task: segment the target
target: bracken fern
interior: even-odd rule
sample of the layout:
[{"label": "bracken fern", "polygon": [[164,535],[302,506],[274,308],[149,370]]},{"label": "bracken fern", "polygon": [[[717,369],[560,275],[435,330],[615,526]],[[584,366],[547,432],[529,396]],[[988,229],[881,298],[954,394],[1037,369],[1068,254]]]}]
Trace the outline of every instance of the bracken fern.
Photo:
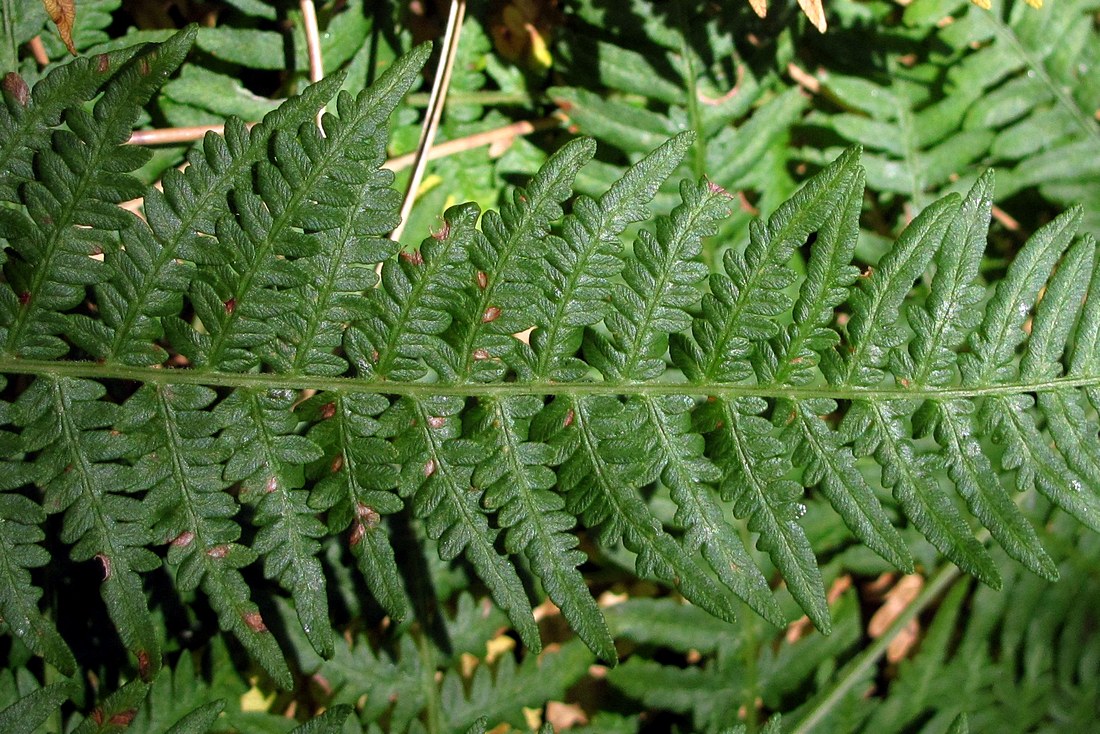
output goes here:
[{"label": "bracken fern", "polygon": [[[567,143],[497,214],[466,203],[447,210],[438,231],[411,252],[386,239],[399,203],[383,163],[389,115],[417,77],[428,49],[406,55],[358,97],[341,92],[319,131],[312,119],[340,81],[319,82],[250,129],[231,119],[222,138],[212,134],[158,193],[130,177],[148,153],[123,144],[139,108],[182,61],[195,35],[188,29],[166,43],[62,66],[30,92],[9,76],[0,126],[7,134],[0,176],[6,257],[0,291],[0,366],[9,400],[0,403],[0,613],[9,631],[63,672],[74,671],[73,655],[40,607],[28,570],[48,562],[41,546],[48,526],[79,560],[99,559],[105,604],[146,688],[160,666],[161,649],[147,602],[146,574],[166,563],[180,592],[202,589],[221,622],[281,686],[292,686],[291,673],[241,571],[256,562],[288,592],[305,638],[321,659],[336,653],[320,548],[330,535],[349,546],[375,599],[397,621],[411,614],[386,520],[410,511],[446,560],[465,557],[528,648],[540,649],[527,568],[592,652],[614,663],[614,638],[587,587],[577,533],[635,554],[638,574],[665,582],[715,617],[732,622],[740,599],[775,625],[786,621],[771,585],[780,579],[822,632],[832,628],[820,567],[800,521],[804,492],[821,492],[859,540],[901,570],[915,565],[897,526],[910,525],[963,569],[996,588],[1003,575],[974,530],[982,524],[1013,558],[1045,579],[1059,575],[1035,533],[998,477],[1007,469],[1019,491],[1036,491],[1095,531],[1100,529],[1100,453],[1096,417],[1100,391],[1100,275],[1092,239],[1073,240],[1082,212],[1074,208],[1036,232],[996,284],[978,278],[993,196],[993,176],[924,208],[872,272],[852,267],[864,186],[859,150],[845,151],[769,217],[751,224],[747,244],[731,243],[717,273],[702,264],[703,246],[733,205],[725,191],[703,179],[683,181],[672,213],[648,222],[647,203],[691,147],[691,134],[674,137],[634,164],[598,198],[572,197],[575,178],[596,151],[589,138]],[[444,695],[478,713],[489,688],[476,680],[468,695],[445,682]],[[676,515],[664,523],[648,500],[666,489]],[[144,219],[116,206],[144,196]],[[757,567],[748,543],[767,553],[775,569]],[[632,247],[620,234],[645,221]],[[810,244],[804,270],[791,257]],[[103,87],[90,112],[79,104]]]}]

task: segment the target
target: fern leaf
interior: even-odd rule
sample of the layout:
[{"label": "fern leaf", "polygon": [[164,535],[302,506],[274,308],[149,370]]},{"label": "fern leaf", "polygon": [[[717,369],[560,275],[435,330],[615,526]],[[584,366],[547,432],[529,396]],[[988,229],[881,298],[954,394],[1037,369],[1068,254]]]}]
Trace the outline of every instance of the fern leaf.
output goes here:
[{"label": "fern leaf", "polygon": [[550,311],[542,315],[529,341],[536,358],[531,370],[537,377],[561,380],[576,379],[584,376],[588,366],[573,357],[579,345],[584,327],[597,323],[608,313],[612,279],[622,271],[623,263],[618,235],[631,223],[645,219],[648,213],[645,206],[659,186],[679,163],[694,138],[688,133],[673,138],[636,163],[597,200],[582,196],[573,201],[573,212],[563,221],[560,237],[551,236],[542,279],[544,296],[551,305]]},{"label": "fern leaf", "polygon": [[53,149],[40,152],[40,177],[24,185],[25,214],[9,210],[5,218],[14,220],[12,246],[20,259],[12,261],[7,285],[0,289],[0,337],[3,353],[31,358],[54,359],[68,352],[68,346],[55,335],[65,327],[57,312],[70,309],[83,301],[86,286],[106,279],[105,265],[89,256],[108,250],[106,233],[126,227],[131,217],[115,204],[141,195],[142,187],[130,174],[149,158],[148,150],[123,145],[142,106],[182,62],[193,41],[196,29],[190,28],[160,46],[144,50],[111,79],[91,114],[78,107],[69,107],[64,115],[67,129],[54,132]]},{"label": "fern leaf", "polygon": [[476,241],[470,252],[470,260],[477,273],[474,284],[467,287],[464,299],[451,310],[456,323],[455,334],[449,342],[456,361],[441,377],[448,381],[460,377],[480,382],[496,380],[503,374],[503,362],[511,363],[518,343],[511,335],[537,324],[538,283],[542,275],[542,258],[551,222],[562,215],[561,203],[571,195],[574,177],[595,152],[595,143],[589,139],[578,139],[563,146],[540,169],[525,189],[513,191],[512,202],[503,206],[500,213],[487,212],[482,221],[483,236]]},{"label": "fern leaf", "polygon": [[489,527],[488,521],[478,502],[483,490],[472,486],[473,468],[487,458],[487,448],[474,441],[460,438],[460,413],[463,406],[460,399],[443,397],[420,400],[412,397],[399,400],[382,418],[396,436],[395,447],[403,464],[399,486],[402,496],[413,496],[412,513],[425,520],[427,535],[440,542],[439,551],[443,560],[451,560],[463,552],[488,587],[497,603],[508,615],[525,645],[536,651],[541,649],[540,639],[523,586],[512,564],[493,547],[497,532]]},{"label": "fern leaf", "polygon": [[5,530],[0,535],[0,615],[9,629],[34,653],[41,656],[64,674],[70,675],[75,671],[76,663],[72,653],[53,625],[38,608],[38,600],[43,592],[33,584],[28,569],[47,565],[50,555],[38,544],[46,537],[39,527],[45,520],[44,510],[30,500],[15,494],[0,494],[0,520]]},{"label": "fern leaf", "polygon": [[[1068,359],[1068,375],[1076,378],[1100,373],[1100,267],[1096,267],[1093,273],[1084,302]],[[1087,386],[1084,391],[1094,411],[1100,409],[1100,386]]]},{"label": "fern leaf", "polygon": [[397,485],[397,474],[393,466],[397,458],[392,446],[378,435],[382,426],[375,418],[389,407],[389,401],[378,395],[333,392],[319,394],[299,411],[304,419],[313,422],[308,438],[324,449],[326,454],[309,498],[311,508],[327,511],[327,528],[329,533],[340,533],[352,527],[347,542],[365,580],[379,604],[397,621],[402,621],[408,613],[408,606],[390,540],[381,522],[383,517],[401,511],[405,506],[392,490]]},{"label": "fern leaf", "polygon": [[[934,257],[936,269],[925,308],[911,309],[908,313],[915,335],[908,351],[894,351],[895,368],[903,385],[948,385],[956,380],[956,350],[982,318],[978,307],[984,290],[975,283],[984,249],[993,196],[993,172],[986,172],[971,188]],[[1057,571],[1030,524],[1022,515],[999,482],[990,461],[981,451],[974,432],[972,403],[966,401],[929,401],[914,418],[914,427],[918,433],[932,433],[946,453],[948,473],[971,511],[1011,555],[1040,575],[1056,578]]]},{"label": "fern leaf", "polygon": [[63,111],[72,105],[87,102],[99,91],[102,85],[139,51],[140,47],[136,46],[94,57],[80,57],[54,69],[31,90],[23,79],[13,72],[6,75],[2,87],[4,105],[0,110],[0,200],[16,203],[20,202],[19,187],[35,178],[33,160],[36,153],[50,147],[52,131],[61,123]]},{"label": "fern leaf", "polygon": [[24,451],[38,451],[35,481],[45,487],[45,510],[50,513],[65,512],[61,540],[74,545],[70,554],[74,561],[99,560],[103,570],[101,593],[124,645],[136,655],[143,679],[155,673],[160,667],[160,646],[146,602],[140,574],[158,568],[161,561],[145,547],[153,542],[146,528],[146,514],[139,500],[128,495],[137,489],[137,478],[131,467],[113,462],[131,450],[129,439],[110,430],[118,415],[118,406],[101,400],[106,391],[100,383],[84,380],[43,378],[35,381],[12,406],[16,424],[23,427],[21,438]]},{"label": "fern leaf", "polygon": [[645,462],[639,446],[626,455],[610,448],[633,427],[622,420],[623,406],[617,399],[597,397],[560,397],[539,414],[532,426],[532,437],[553,447],[556,452],[555,463],[559,464],[558,490],[566,494],[566,510],[579,517],[585,526],[597,531],[601,545],[610,546],[620,541],[630,550],[638,554],[636,564],[639,575],[660,579],[674,584],[686,598],[720,618],[732,621],[735,613],[729,597],[664,530],[659,520],[654,517],[636,491]]},{"label": "fern leaf", "polygon": [[[199,366],[234,371],[245,370],[265,360],[277,369],[286,362],[270,355],[271,343],[282,330],[285,343],[292,344],[300,337],[287,332],[296,330],[303,320],[285,316],[288,297],[298,300],[307,296],[300,288],[309,280],[310,258],[335,245],[330,238],[343,225],[344,246],[350,245],[356,235],[381,231],[393,223],[385,212],[376,211],[362,198],[386,189],[393,175],[376,171],[383,147],[377,137],[384,134],[389,115],[411,85],[427,57],[428,49],[424,46],[391,65],[377,83],[354,99],[345,93],[336,100],[340,116],[326,115],[324,136],[314,125],[301,125],[296,134],[277,131],[273,138],[276,161],[260,161],[257,172],[257,191],[235,188],[232,199],[236,216],[223,216],[218,222],[216,234],[226,263],[213,285],[198,281],[193,284],[195,309],[207,333],[191,333],[186,355]],[[354,257],[376,258],[387,251],[374,235]],[[317,368],[329,373],[338,364],[314,354],[301,359],[321,358]],[[323,312],[304,319],[319,327]],[[359,181],[358,193],[343,180]]]},{"label": "fern leaf", "polygon": [[623,273],[624,283],[612,287],[612,309],[605,322],[612,335],[610,340],[589,329],[584,346],[585,356],[608,380],[618,382],[651,379],[663,372],[669,333],[681,331],[691,323],[686,309],[698,300],[697,286],[706,276],[706,267],[695,259],[701,254],[702,239],[716,231],[716,223],[725,212],[724,199],[708,182],[702,181],[692,185],[685,183],[681,186],[682,203],[669,217],[658,219],[655,235],[644,229],[635,244],[635,257],[626,264]]},{"label": "fern leaf", "polygon": [[[1061,358],[1069,336],[1075,324],[1079,305],[1083,301],[1095,264],[1096,242],[1090,237],[1086,237],[1070,248],[1060,262],[1057,270],[1050,280],[1036,309],[1026,351],[1021,360],[1020,371],[1022,379],[1036,381],[1060,377],[1062,370]],[[1075,392],[1058,390],[1038,392],[1038,407],[1056,444],[1072,470],[1089,481],[1090,485],[1100,487],[1100,448],[1089,437],[1097,434]]]},{"label": "fern leaf", "polygon": [[[1081,209],[1068,211],[1036,232],[1019,252],[1002,281],[998,283],[980,328],[971,338],[971,352],[960,360],[964,385],[987,383],[992,380],[1007,382],[1017,378],[1019,369],[1014,362],[1015,350],[1024,339],[1023,318],[1035,302],[1042,287],[1054,266],[1068,246],[1081,219]],[[1034,488],[1047,496],[1057,505],[1091,527],[1100,528],[1100,499],[1094,491],[1082,490],[1089,485],[1067,463],[1060,451],[1050,447],[1040,432],[1030,411],[1034,401],[1024,394],[989,396],[982,403],[978,416],[978,425],[1006,445],[1005,467],[1017,469],[1016,485],[1022,492]]]},{"label": "fern leaf", "polygon": [[491,436],[486,442],[491,450],[473,475],[474,486],[484,487],[483,506],[497,513],[498,523],[505,528],[505,549],[512,554],[523,553],[542,582],[546,592],[578,635],[601,659],[614,663],[617,658],[614,642],[577,566],[586,561],[588,556],[576,548],[578,540],[567,532],[575,525],[575,518],[564,511],[564,500],[551,490],[557,482],[553,472],[546,466],[552,458],[552,449],[545,444],[527,440],[530,419],[543,408],[542,400],[535,396],[498,401],[488,400],[482,404],[475,435]]},{"label": "fern leaf", "polygon": [[795,463],[804,467],[803,484],[817,488],[842,518],[852,533],[870,548],[899,569],[912,573],[913,561],[909,551],[874,492],[856,465],[856,459],[851,450],[821,417],[834,413],[838,406],[833,400],[804,400],[800,401],[779,401],[774,412],[774,421],[781,426],[780,441],[785,444]]},{"label": "fern leaf", "polygon": [[264,559],[265,575],[278,580],[292,593],[300,622],[315,649],[322,655],[332,655],[333,633],[329,618],[325,576],[317,556],[320,546],[316,539],[323,535],[325,528],[316,518],[308,503],[309,493],[303,488],[303,466],[322,457],[323,450],[307,438],[294,433],[299,418],[291,411],[295,395],[289,391],[257,392],[239,389],[217,406],[217,414],[223,428],[218,441],[232,452],[223,472],[226,480],[240,483],[240,501],[255,505],[254,523],[259,527],[252,550]]},{"label": "fern leaf", "polygon": [[721,471],[703,455],[703,439],[692,430],[690,409],[694,401],[685,397],[669,397],[657,398],[646,396],[637,400],[641,423],[646,434],[647,452],[654,463],[653,471],[669,489],[678,509],[674,520],[688,530],[683,542],[689,553],[701,548],[704,557],[722,582],[767,620],[778,627],[785,625],[785,619],[771,592],[767,581],[745,550],[741,540],[723,516],[723,510],[712,494],[712,484],[721,479]]},{"label": "fern leaf", "polygon": [[770,422],[759,415],[768,407],[760,398],[718,398],[707,404],[698,419],[701,428],[709,437],[712,458],[722,471],[720,490],[724,499],[732,502],[735,516],[746,519],[750,530],[760,533],[757,546],[767,553],[783,575],[792,594],[818,628],[827,633],[831,627],[821,574],[806,534],[797,521],[806,509],[799,503],[802,487],[786,477],[792,468],[780,442],[772,435]]},{"label": "fern leaf", "polygon": [[448,346],[439,335],[452,324],[447,304],[463,299],[463,290],[473,279],[473,272],[467,261],[471,244],[477,235],[475,227],[481,210],[473,203],[449,208],[444,215],[442,231],[424,240],[416,253],[403,253],[398,262],[390,262],[383,268],[381,287],[372,291],[369,314],[348,330],[344,343],[360,374],[398,381],[414,381],[424,376],[427,371],[422,360],[431,360],[430,364],[445,372],[448,361],[434,356],[448,351]]},{"label": "fern leaf", "polygon": [[474,671],[468,686],[456,672],[451,672],[443,678],[440,692],[441,706],[447,713],[450,730],[456,734],[475,724],[480,717],[490,722],[508,722],[514,727],[525,727],[526,723],[522,714],[524,707],[540,707],[550,700],[558,700],[582,677],[592,661],[592,655],[578,641],[573,640],[539,656],[529,655],[518,665],[512,655],[506,654],[497,662],[495,674],[485,665],[479,665]]},{"label": "fern leaf", "polygon": [[195,270],[181,260],[209,264],[222,261],[214,247],[215,221],[224,208],[226,193],[233,187],[251,185],[251,169],[267,152],[275,129],[295,128],[313,119],[317,111],[334,92],[343,76],[337,74],[306,89],[302,94],[287,101],[250,130],[240,119],[231,118],[226,122],[224,136],[208,135],[200,152],[191,155],[183,172],[171,168],[162,179],[163,193],[155,188],[146,190],[144,200],[145,221],[135,218],[121,231],[122,247],[105,254],[110,279],[95,288],[101,316],[96,320],[74,315],[71,337],[84,349],[99,359],[139,365],[162,363],[167,355],[155,342],[164,334],[160,319],[178,313],[181,296],[187,291]]},{"label": "fern leaf", "polygon": [[144,501],[153,519],[152,534],[154,541],[168,544],[168,565],[175,569],[175,582],[182,593],[201,587],[218,616],[221,627],[232,632],[276,681],[289,686],[291,679],[282,654],[251,598],[249,589],[239,570],[257,560],[256,552],[238,543],[242,529],[233,519],[240,507],[226,490],[230,483],[222,478],[222,464],[229,455],[214,437],[220,426],[216,414],[208,411],[217,396],[212,390],[199,386],[177,385],[147,386],[139,390],[125,403],[118,427],[140,445],[144,453],[135,470],[148,490]]},{"label": "fern leaf", "polygon": [[[694,343],[683,337],[675,339],[673,357],[691,381],[738,381],[751,374],[747,358],[752,352],[752,342],[774,337],[779,332],[774,317],[790,308],[791,300],[785,290],[796,277],[787,264],[796,248],[821,227],[832,212],[843,203],[842,211],[850,211],[854,192],[863,190],[858,149],[844,155],[813,178],[764,224],[756,223],[750,227],[750,242],[743,256],[728,249],[724,257],[724,274],[712,274],[710,280],[711,292],[703,297],[702,316],[693,322]],[[843,284],[849,277],[845,263],[832,265],[824,274],[814,273],[814,283],[826,284],[830,275]],[[814,317],[820,320],[821,311],[831,307],[822,300]],[[810,317],[808,303],[800,308],[799,315]],[[835,301],[836,293],[821,294]],[[836,246],[830,237],[825,247]]]},{"label": "fern leaf", "polygon": [[74,692],[71,683],[65,682],[45,686],[25,695],[11,705],[0,711],[0,729],[8,734],[32,734],[42,726],[49,717],[55,714]]}]

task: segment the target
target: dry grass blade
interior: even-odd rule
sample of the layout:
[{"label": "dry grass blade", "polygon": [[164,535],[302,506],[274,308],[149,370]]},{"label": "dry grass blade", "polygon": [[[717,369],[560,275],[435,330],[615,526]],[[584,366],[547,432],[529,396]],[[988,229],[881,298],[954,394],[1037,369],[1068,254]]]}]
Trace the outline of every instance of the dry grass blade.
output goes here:
[{"label": "dry grass blade", "polygon": [[442,51],[425,116],[412,173],[406,189],[405,197],[400,210],[400,222],[390,235],[392,240],[399,240],[416,198],[428,159],[428,151],[432,148],[441,118],[457,50],[466,7],[465,0],[451,0],[450,11],[442,45]]}]

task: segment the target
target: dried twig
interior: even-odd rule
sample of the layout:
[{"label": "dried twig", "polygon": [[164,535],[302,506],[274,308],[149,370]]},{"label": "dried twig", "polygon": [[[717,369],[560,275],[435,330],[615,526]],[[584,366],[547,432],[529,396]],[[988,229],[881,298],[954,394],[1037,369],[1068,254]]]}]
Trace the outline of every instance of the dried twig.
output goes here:
[{"label": "dried twig", "polygon": [[458,45],[465,8],[465,0],[452,0],[447,25],[442,44],[442,51],[429,101],[412,171],[400,212],[400,222],[390,235],[392,240],[399,240],[412,209],[429,158],[428,153],[433,145],[440,121]]},{"label": "dried twig", "polygon": [[[310,81],[315,83],[321,80],[324,76],[322,55],[318,23],[315,5],[313,0],[300,0],[300,7],[302,14],[305,33],[309,68],[309,75]],[[317,126],[321,128],[321,121],[326,108],[322,107],[317,114]]]},{"label": "dried twig", "polygon": [[[538,131],[558,126],[562,120],[557,117],[548,117],[530,121],[521,121],[483,132],[445,142],[431,148],[425,155],[426,159],[433,160],[480,147],[508,141]],[[415,164],[418,154],[414,152],[392,158],[385,163],[383,167],[395,172],[402,170]]]}]

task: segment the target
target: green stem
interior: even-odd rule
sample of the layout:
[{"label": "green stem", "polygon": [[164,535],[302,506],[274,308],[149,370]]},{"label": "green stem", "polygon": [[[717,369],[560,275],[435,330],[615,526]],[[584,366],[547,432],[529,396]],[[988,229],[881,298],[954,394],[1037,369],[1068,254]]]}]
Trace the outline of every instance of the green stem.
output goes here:
[{"label": "green stem", "polygon": [[348,393],[366,393],[423,398],[441,395],[499,398],[526,395],[610,396],[631,395],[649,396],[678,395],[697,397],[755,397],[798,400],[816,399],[885,401],[894,400],[936,400],[971,399],[1100,387],[1100,375],[1019,381],[983,386],[940,387],[936,386],[864,388],[853,386],[807,385],[802,386],[712,383],[652,382],[624,383],[588,382],[428,383],[422,382],[402,383],[377,379],[269,373],[236,373],[199,369],[155,368],[81,361],[34,360],[0,356],[0,374],[11,374],[129,381],[150,384],[194,384],[215,387],[257,389],[310,389]]},{"label": "green stem", "polygon": [[15,15],[12,0],[3,0],[1,10],[4,35],[4,42],[3,47],[0,51],[0,73],[16,71],[18,64],[17,46],[15,39]]},{"label": "green stem", "polygon": [[894,621],[881,636],[842,669],[835,683],[826,691],[824,696],[812,703],[807,714],[789,734],[811,734],[855,686],[865,679],[866,675],[885,653],[890,643],[911,621],[934,601],[949,586],[961,575],[961,571],[952,563],[943,567],[929,582],[918,596]]},{"label": "green stem", "polygon": [[688,13],[683,6],[683,0],[677,3],[677,13],[680,27],[681,53],[686,73],[685,80],[687,97],[686,102],[691,127],[696,136],[692,149],[692,166],[693,174],[696,179],[701,178],[706,173],[706,138],[698,96],[697,82],[698,77],[693,50],[688,37]]},{"label": "green stem", "polygon": [[422,679],[426,702],[425,714],[426,718],[426,727],[429,734],[441,734],[444,730],[441,718],[441,708],[439,698],[439,693],[435,678],[437,665],[434,652],[426,630],[422,630],[418,637],[418,650],[423,670]]}]

